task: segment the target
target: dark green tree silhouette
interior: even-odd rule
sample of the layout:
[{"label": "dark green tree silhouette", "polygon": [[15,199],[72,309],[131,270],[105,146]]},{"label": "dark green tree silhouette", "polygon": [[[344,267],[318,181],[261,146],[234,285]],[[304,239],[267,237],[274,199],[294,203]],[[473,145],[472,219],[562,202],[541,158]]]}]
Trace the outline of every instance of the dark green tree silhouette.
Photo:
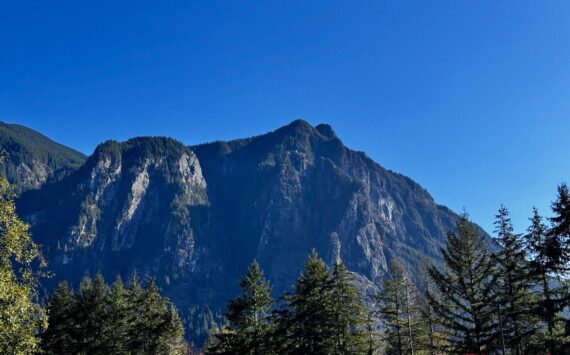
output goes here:
[{"label": "dark green tree silhouette", "polygon": [[258,263],[255,260],[249,267],[246,275],[240,283],[242,294],[235,299],[229,302],[226,317],[228,324],[224,332],[219,332],[216,334],[217,340],[209,349],[209,353],[238,354],[251,354],[256,355],[267,354],[269,350],[268,339],[268,335],[271,325],[269,315],[269,309],[273,303],[271,296],[271,287],[264,277]]},{"label": "dark green tree silhouette", "polygon": [[496,340],[497,332],[497,325],[495,320],[496,302],[493,292],[496,286],[496,280],[490,253],[479,230],[471,223],[465,213],[457,223],[457,233],[448,232],[447,248],[441,250],[444,262],[444,270],[432,266],[429,271],[439,294],[441,298],[430,298],[430,302],[440,320],[442,327],[447,335],[450,349],[443,349],[448,351],[474,353],[487,353],[491,351]]}]

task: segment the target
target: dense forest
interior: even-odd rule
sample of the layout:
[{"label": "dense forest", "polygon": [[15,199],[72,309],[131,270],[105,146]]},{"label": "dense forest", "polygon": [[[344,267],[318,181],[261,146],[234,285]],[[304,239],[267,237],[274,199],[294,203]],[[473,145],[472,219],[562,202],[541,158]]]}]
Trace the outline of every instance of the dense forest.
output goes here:
[{"label": "dense forest", "polygon": [[570,354],[570,278],[570,191],[565,183],[559,185],[550,216],[546,219],[533,209],[528,229],[523,233],[515,233],[506,207],[501,206],[497,213],[493,240],[488,240],[464,212],[457,222],[456,230],[448,233],[447,246],[441,250],[442,263],[424,259],[421,270],[405,270],[396,260],[392,260],[380,294],[365,299],[353,285],[351,273],[339,259],[330,269],[314,250],[306,259],[303,270],[294,284],[292,290],[274,299],[271,287],[256,261],[252,263],[240,284],[242,292],[228,303],[224,323],[212,328],[205,344],[187,345],[182,323],[173,304],[163,296],[152,278],[142,281],[135,275],[125,284],[120,278],[108,285],[101,275],[86,277],[76,290],[63,282],[46,301],[39,300],[38,280],[51,276],[37,245],[33,242],[27,225],[17,216],[14,201],[14,187],[0,176],[0,354],[183,354],[194,353],[223,354]]}]

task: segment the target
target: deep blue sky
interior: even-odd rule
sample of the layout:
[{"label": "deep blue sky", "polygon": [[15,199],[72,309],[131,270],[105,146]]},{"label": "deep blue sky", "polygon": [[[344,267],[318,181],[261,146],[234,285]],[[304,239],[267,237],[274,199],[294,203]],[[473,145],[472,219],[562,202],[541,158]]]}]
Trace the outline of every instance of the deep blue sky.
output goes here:
[{"label": "deep blue sky", "polygon": [[524,229],[533,204],[546,212],[557,184],[570,177],[570,1],[485,1],[481,0],[395,1],[389,0],[357,1],[56,1],[0,1],[0,120],[27,125],[60,142],[89,154],[100,141],[143,135],[169,135],[189,144],[249,136],[272,130],[299,117],[315,124],[329,122],[348,146],[366,152],[384,166],[412,177],[430,191],[437,201],[459,211],[465,205],[474,220],[490,231],[495,212],[502,202],[511,209],[516,226]]}]

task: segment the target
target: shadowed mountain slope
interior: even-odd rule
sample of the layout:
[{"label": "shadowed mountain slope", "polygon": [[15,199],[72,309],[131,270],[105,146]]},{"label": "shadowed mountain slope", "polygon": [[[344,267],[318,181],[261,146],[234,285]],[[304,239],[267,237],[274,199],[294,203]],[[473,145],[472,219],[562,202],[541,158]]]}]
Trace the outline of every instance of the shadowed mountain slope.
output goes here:
[{"label": "shadowed mountain slope", "polygon": [[366,293],[376,290],[387,270],[390,260],[397,258],[408,270],[415,270],[422,257],[438,258],[438,249],[445,244],[447,230],[453,229],[457,216],[447,208],[437,205],[427,191],[409,178],[383,168],[363,153],[347,149],[329,125],[314,126],[299,120],[272,132],[252,138],[187,147],[172,139],[153,137],[136,138],[122,143],[110,141],[99,146],[85,164],[65,178],[24,194],[18,202],[19,212],[31,223],[33,235],[42,246],[55,277],[45,283],[49,289],[64,278],[77,285],[83,275],[100,271],[109,279],[119,274],[125,278],[135,273],[157,277],[158,283],[177,305],[187,323],[195,323],[195,309],[219,309],[237,292],[238,282],[252,260],[257,259],[273,286],[276,294],[288,289],[300,272],[305,258],[314,247],[329,264],[339,257],[355,273],[358,285]]}]

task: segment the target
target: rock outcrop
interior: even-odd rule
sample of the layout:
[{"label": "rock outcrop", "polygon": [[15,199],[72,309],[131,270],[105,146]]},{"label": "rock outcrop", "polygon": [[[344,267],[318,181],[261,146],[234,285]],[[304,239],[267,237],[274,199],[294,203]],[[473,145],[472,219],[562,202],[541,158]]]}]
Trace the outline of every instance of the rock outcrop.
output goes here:
[{"label": "rock outcrop", "polygon": [[257,137],[227,142],[217,142],[190,147],[166,138],[136,138],[123,143],[109,142],[100,145],[84,165],[65,178],[24,194],[18,202],[18,209],[32,225],[33,235],[42,246],[55,277],[47,281],[48,289],[64,278],[76,285],[84,274],[101,271],[108,279],[120,275],[125,279],[134,273],[156,277],[159,285],[176,303],[184,318],[188,309],[195,310],[197,305],[215,309],[223,307],[238,290],[238,283],[252,259],[257,259],[272,284],[276,294],[288,289],[300,272],[305,258],[314,247],[329,264],[340,258],[354,272],[360,289],[372,294],[386,273],[391,260],[398,259],[407,269],[414,270],[423,257],[438,258],[438,250],[445,242],[447,230],[452,229],[457,216],[447,208],[437,205],[425,189],[407,177],[385,169],[364,154],[346,148],[329,125],[312,126],[305,121],[295,121],[285,127]]}]

